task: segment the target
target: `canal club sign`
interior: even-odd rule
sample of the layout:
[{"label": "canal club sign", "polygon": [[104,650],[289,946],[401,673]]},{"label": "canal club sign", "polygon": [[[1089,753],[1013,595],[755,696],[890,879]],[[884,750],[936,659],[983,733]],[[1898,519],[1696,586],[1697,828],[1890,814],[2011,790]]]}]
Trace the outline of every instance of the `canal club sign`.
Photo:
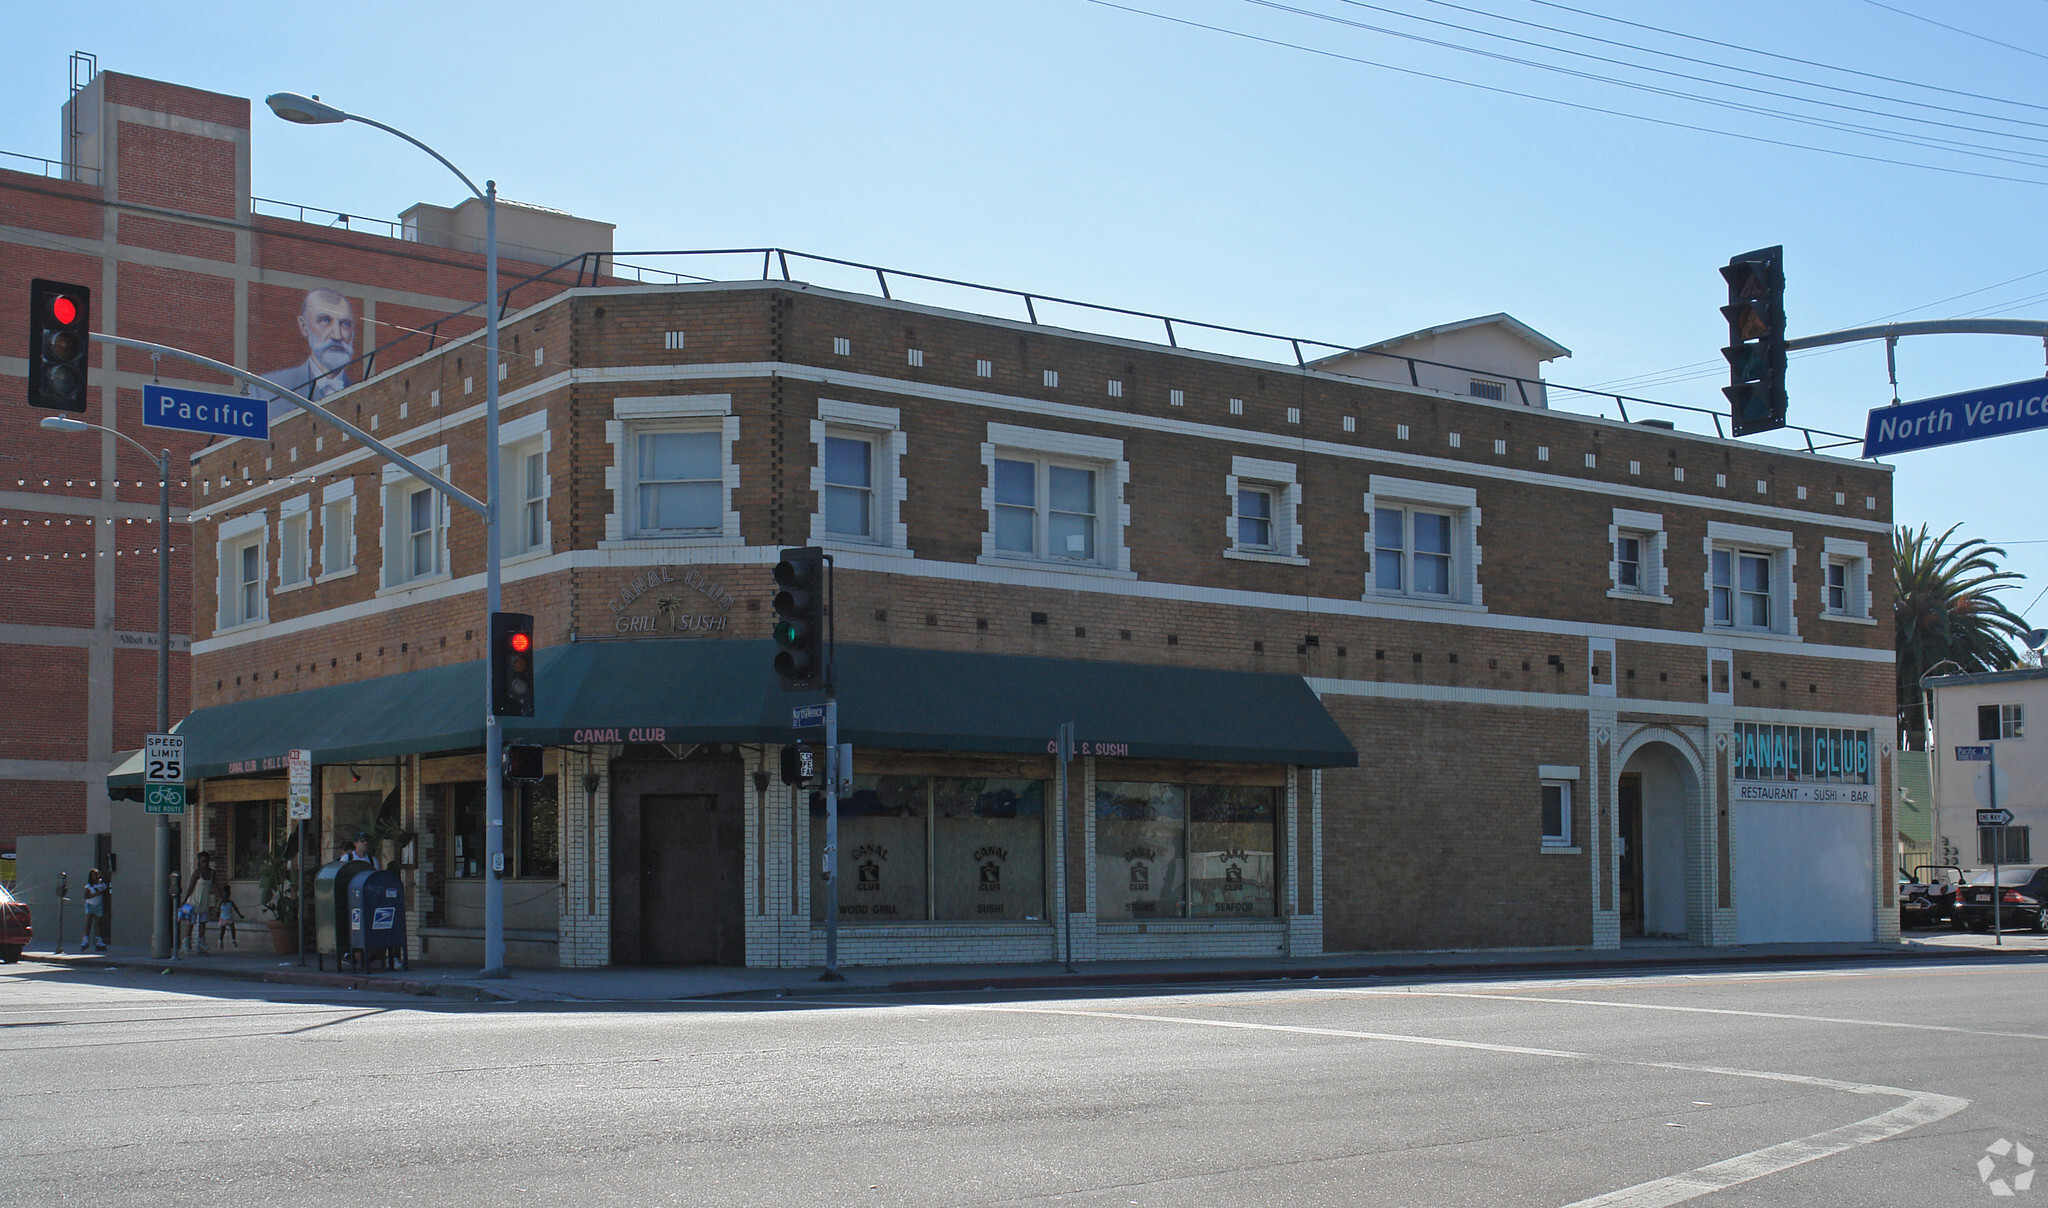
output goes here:
[{"label": "canal club sign", "polygon": [[734,597],[698,568],[663,566],[648,569],[634,576],[607,603],[616,635],[706,635],[723,633],[728,627]]}]

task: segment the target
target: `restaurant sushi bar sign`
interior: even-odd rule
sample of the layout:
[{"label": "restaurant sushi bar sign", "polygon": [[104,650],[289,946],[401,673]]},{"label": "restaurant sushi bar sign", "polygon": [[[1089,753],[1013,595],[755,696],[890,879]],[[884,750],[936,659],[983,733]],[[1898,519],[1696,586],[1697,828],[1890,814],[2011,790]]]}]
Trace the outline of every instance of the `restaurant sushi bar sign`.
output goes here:
[{"label": "restaurant sushi bar sign", "polygon": [[710,635],[727,630],[734,597],[699,568],[665,566],[646,569],[636,574],[606,601],[616,635]]}]

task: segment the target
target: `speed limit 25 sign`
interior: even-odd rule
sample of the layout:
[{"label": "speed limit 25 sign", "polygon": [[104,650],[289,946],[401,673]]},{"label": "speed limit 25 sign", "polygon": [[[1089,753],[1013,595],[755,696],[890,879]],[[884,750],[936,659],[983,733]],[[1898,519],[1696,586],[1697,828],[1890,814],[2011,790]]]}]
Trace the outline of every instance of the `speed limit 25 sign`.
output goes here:
[{"label": "speed limit 25 sign", "polygon": [[150,734],[145,737],[144,758],[145,784],[181,784],[184,780],[184,736],[174,734]]}]

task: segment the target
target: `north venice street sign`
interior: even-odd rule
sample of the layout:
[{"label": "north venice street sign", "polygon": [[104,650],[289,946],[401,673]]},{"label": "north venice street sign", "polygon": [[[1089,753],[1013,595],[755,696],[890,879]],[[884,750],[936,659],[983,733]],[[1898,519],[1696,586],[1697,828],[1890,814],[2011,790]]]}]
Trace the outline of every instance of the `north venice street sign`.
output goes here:
[{"label": "north venice street sign", "polygon": [[2048,378],[2037,378],[1955,394],[1874,409],[1868,415],[1863,456],[1867,458],[2048,427]]}]

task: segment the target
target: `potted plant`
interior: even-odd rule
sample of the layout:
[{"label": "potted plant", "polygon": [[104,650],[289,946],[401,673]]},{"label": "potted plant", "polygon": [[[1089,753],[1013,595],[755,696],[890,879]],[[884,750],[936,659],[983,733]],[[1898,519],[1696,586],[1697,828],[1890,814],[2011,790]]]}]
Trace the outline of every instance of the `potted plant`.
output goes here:
[{"label": "potted plant", "polygon": [[293,844],[290,838],[283,838],[272,845],[259,867],[259,888],[260,906],[271,916],[268,925],[275,951],[281,955],[297,954],[300,943],[300,904],[298,884],[292,862]]}]

